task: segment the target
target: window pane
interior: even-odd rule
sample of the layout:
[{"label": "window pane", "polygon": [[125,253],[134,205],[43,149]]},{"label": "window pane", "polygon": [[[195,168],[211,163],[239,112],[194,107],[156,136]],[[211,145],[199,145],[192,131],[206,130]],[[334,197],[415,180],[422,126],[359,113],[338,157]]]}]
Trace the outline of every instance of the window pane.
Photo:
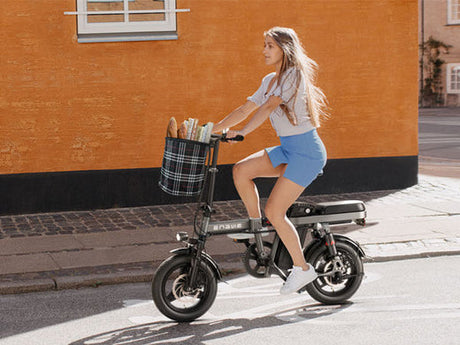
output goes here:
[{"label": "window pane", "polygon": [[460,66],[455,66],[457,67],[453,67],[451,71],[451,89],[454,90],[460,90]]},{"label": "window pane", "polygon": [[[117,0],[110,1],[104,0],[97,1],[93,0],[87,0],[87,10],[90,11],[98,11],[96,12],[103,11],[123,11],[124,7],[123,1]],[[124,14],[114,15],[102,14],[100,15],[87,15],[88,23],[94,23],[115,22],[124,22]]]},{"label": "window pane", "polygon": [[452,0],[452,19],[456,20],[460,20],[460,0]]},{"label": "window pane", "polygon": [[[129,10],[165,10],[165,4],[164,0],[135,0],[129,2]],[[160,14],[154,13],[150,13],[146,14],[129,14],[129,22],[140,21],[165,21],[165,14],[161,13]]]}]

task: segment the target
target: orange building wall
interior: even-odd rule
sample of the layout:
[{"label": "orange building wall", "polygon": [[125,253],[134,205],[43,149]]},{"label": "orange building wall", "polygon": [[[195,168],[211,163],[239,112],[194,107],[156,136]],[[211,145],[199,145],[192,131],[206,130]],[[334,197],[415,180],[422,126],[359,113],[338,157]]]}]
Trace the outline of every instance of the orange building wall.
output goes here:
[{"label": "orange building wall", "polygon": [[[292,27],[297,31],[308,53],[320,64],[319,83],[330,101],[331,117],[319,130],[331,158],[406,156],[417,155],[417,104],[418,84],[417,0],[288,0],[283,1],[251,0],[177,0],[177,8],[191,8],[191,13],[178,13],[178,41],[162,41],[77,44],[75,16],[64,16],[64,11],[75,10],[75,0],[1,0],[0,14],[2,30],[0,117],[0,174],[39,172],[160,167],[166,123],[171,115],[180,120],[195,116],[202,122],[217,121],[240,104],[257,89],[263,76],[272,70],[263,64],[263,31],[275,25]],[[223,148],[219,163],[228,164],[264,147],[277,144],[277,139],[268,121],[260,129],[249,136],[245,144],[229,145]]]}]

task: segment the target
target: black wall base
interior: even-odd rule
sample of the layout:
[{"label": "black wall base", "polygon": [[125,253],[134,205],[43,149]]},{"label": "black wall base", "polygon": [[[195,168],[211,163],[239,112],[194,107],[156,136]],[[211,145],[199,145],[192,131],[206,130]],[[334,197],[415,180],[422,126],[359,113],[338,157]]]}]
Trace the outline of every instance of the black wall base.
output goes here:
[{"label": "black wall base", "polygon": [[[158,186],[160,168],[137,169],[43,173],[0,175],[0,215],[83,210],[195,202],[197,197],[176,197],[165,194]],[[305,190],[304,195],[332,194],[378,190],[401,189],[417,184],[418,166],[418,156],[404,156],[402,157],[384,157],[328,160],[323,176],[319,177]],[[217,177],[215,200],[236,200],[238,196],[232,181],[232,165],[220,165]],[[276,179],[256,179],[261,197],[267,197]]]}]

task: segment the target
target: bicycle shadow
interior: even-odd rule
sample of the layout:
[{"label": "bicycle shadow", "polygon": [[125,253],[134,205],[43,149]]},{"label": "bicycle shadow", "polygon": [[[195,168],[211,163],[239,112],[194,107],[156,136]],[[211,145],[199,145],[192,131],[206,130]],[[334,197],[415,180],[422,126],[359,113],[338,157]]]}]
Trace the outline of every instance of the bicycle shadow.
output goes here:
[{"label": "bicycle shadow", "polygon": [[245,318],[210,320],[203,319],[189,323],[180,323],[168,321],[162,321],[134,326],[99,334],[75,341],[68,345],[115,345],[119,344],[128,345],[167,344],[194,344],[199,345],[212,340],[243,333],[255,329],[259,329],[275,327],[325,317],[342,311],[353,304],[348,302],[347,304],[326,306],[321,304],[313,304],[287,309],[265,316],[253,318]]}]

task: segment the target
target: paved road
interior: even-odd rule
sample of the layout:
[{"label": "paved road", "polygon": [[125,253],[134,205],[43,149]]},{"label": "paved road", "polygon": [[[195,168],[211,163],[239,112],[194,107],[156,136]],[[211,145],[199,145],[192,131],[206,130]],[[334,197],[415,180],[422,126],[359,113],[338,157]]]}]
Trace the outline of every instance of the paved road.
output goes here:
[{"label": "paved road", "polygon": [[454,160],[460,162],[460,116],[425,116],[421,115],[419,118],[419,141],[420,159],[423,161],[436,159],[437,161],[446,160],[450,161]]},{"label": "paved road", "polygon": [[[456,108],[442,115],[438,114],[433,110],[422,109],[419,118],[419,173],[423,174],[456,178],[460,178],[460,108]],[[454,113],[458,110],[458,114]],[[432,115],[424,115],[428,113]]]},{"label": "paved road", "polygon": [[307,295],[280,296],[277,292],[282,282],[276,278],[258,280],[245,276],[230,280],[228,284],[221,283],[215,305],[201,319],[190,324],[177,324],[166,319],[158,312],[150,299],[149,284],[131,284],[90,289],[62,291],[57,300],[55,292],[0,296],[0,345],[21,344],[123,344],[127,345],[154,344],[235,344],[239,343],[264,344],[367,344],[458,344],[460,313],[460,276],[454,272],[460,264],[460,255],[427,259],[419,259],[381,263],[367,263],[365,267],[367,277],[350,304],[339,306],[318,305]]}]

